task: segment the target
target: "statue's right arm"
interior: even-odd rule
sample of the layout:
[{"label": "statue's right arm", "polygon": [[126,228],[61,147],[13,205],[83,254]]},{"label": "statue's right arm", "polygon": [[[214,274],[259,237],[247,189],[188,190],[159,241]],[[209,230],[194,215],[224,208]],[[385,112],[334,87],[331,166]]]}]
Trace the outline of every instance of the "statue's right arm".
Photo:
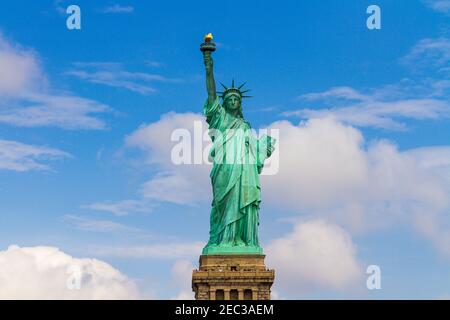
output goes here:
[{"label": "statue's right arm", "polygon": [[216,88],[213,71],[213,62],[211,54],[211,52],[205,51],[204,54],[204,60],[206,72],[206,84],[208,96],[208,103],[211,104],[216,100]]}]

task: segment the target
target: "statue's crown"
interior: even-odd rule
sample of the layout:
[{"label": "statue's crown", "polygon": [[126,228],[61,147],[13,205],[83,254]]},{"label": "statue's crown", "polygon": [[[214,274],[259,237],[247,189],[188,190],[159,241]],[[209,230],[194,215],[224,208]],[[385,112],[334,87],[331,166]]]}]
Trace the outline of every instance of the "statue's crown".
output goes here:
[{"label": "statue's crown", "polygon": [[246,83],[241,84],[239,87],[235,87],[235,83],[233,78],[231,87],[227,87],[222,83],[220,83],[224,89],[224,91],[222,92],[218,92],[216,93],[220,94],[222,99],[225,100],[228,96],[232,95],[236,95],[239,96],[240,99],[245,98],[251,97],[252,96],[243,95],[247,92],[251,90],[245,90],[241,91],[241,90],[245,84]]}]

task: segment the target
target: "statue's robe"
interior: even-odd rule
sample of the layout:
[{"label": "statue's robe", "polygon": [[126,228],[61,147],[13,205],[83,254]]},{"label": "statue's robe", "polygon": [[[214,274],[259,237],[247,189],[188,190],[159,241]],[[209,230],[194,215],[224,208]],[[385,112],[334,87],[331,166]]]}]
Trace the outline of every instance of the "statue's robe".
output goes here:
[{"label": "statue's robe", "polygon": [[250,125],[241,117],[236,116],[224,110],[218,98],[211,104],[207,101],[204,107],[204,111],[213,143],[210,153],[210,158],[213,164],[210,175],[213,189],[213,198],[210,219],[210,238],[207,246],[246,246],[259,247],[258,233],[259,217],[259,207],[261,196],[259,174],[263,168],[264,160],[271,155],[274,148],[274,139],[266,135],[259,139],[255,138],[251,131]]}]

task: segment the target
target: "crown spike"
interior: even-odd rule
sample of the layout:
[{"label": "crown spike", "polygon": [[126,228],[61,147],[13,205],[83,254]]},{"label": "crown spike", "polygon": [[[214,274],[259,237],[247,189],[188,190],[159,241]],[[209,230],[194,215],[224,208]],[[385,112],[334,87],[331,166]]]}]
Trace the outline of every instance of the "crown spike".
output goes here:
[{"label": "crown spike", "polygon": [[231,87],[226,87],[221,81],[220,83],[225,90],[223,92],[217,91],[217,94],[220,94],[222,98],[223,99],[224,99],[229,95],[233,94],[237,95],[242,98],[248,98],[253,96],[249,96],[243,95],[246,93],[250,91],[250,89],[245,90],[241,91],[241,87],[242,89],[246,83],[247,82],[242,83],[241,85],[237,87],[234,79],[232,79]]},{"label": "crown spike", "polygon": [[228,90],[228,88],[221,82],[220,81],[221,86],[226,90]]}]

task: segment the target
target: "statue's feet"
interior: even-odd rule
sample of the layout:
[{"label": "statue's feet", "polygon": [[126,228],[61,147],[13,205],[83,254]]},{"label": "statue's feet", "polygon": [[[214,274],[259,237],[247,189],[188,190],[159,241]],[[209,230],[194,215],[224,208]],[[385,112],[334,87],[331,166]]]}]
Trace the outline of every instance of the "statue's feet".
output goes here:
[{"label": "statue's feet", "polygon": [[217,243],[207,244],[207,247],[212,248],[231,248],[235,246],[235,242],[223,242],[221,243]]},{"label": "statue's feet", "polygon": [[234,244],[234,245],[239,247],[246,246],[246,243],[240,239],[237,239]]}]

